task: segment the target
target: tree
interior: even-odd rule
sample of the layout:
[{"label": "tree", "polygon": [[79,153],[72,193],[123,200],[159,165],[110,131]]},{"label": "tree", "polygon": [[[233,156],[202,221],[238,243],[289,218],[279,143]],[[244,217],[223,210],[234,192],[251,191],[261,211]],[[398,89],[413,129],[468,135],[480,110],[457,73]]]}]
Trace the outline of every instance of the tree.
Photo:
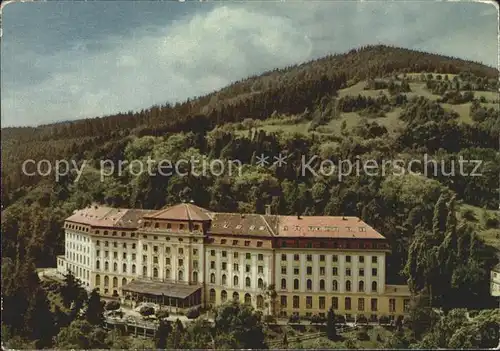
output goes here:
[{"label": "tree", "polygon": [[166,349],[167,347],[167,341],[172,331],[172,327],[169,321],[160,320],[160,323],[155,335],[155,345],[157,349]]},{"label": "tree", "polygon": [[282,344],[283,342],[283,348],[286,349],[288,348],[288,345],[287,334],[285,331],[284,335],[283,340]]},{"label": "tree", "polygon": [[327,315],[327,321],[326,330],[328,339],[332,340],[333,341],[337,339],[336,323],[334,309],[333,311],[333,307],[330,307],[330,308]]},{"label": "tree", "polygon": [[54,315],[52,314],[46,292],[42,288],[38,288],[35,292],[26,315],[26,323],[27,335],[30,339],[35,340],[35,345],[37,349],[47,348],[52,346],[52,338],[55,334]]},{"label": "tree", "polygon": [[232,301],[221,306],[216,310],[215,323],[215,339],[218,349],[221,345],[228,346],[233,346],[231,348],[256,349],[261,349],[266,348],[265,337],[261,317],[261,313],[254,311],[253,307],[249,305],[242,305],[236,301]]},{"label": "tree", "polygon": [[178,349],[182,348],[183,341],[184,337],[184,327],[182,323],[178,318],[175,322],[173,327],[169,335],[168,342],[169,349]]},{"label": "tree", "polygon": [[91,293],[88,301],[87,306],[85,318],[92,325],[103,325],[104,319],[103,312],[104,314],[104,302],[100,300],[100,295],[95,288]]}]

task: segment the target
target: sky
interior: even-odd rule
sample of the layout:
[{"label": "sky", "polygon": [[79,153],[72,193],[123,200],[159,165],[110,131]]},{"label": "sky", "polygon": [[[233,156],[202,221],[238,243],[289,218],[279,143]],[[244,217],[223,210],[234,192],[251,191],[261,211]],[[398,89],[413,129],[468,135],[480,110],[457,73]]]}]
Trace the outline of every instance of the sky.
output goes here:
[{"label": "sky", "polygon": [[417,1],[410,2],[396,1],[309,1],[278,2],[265,1],[225,2],[74,1],[20,2],[5,5],[2,12],[1,71],[1,126],[31,126],[61,121],[96,117],[119,112],[134,111],[156,104],[172,103],[208,93],[221,88],[234,81],[275,68],[283,67],[369,44],[386,44],[444,54],[480,62],[498,67],[498,15],[496,7],[490,3]]}]

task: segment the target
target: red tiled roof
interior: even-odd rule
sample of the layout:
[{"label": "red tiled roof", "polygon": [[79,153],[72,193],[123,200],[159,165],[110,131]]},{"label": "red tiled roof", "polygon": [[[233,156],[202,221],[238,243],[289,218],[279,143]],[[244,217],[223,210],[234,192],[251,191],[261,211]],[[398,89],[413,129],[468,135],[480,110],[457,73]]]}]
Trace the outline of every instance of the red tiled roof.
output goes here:
[{"label": "red tiled roof", "polygon": [[153,219],[183,220],[188,221],[190,220],[195,221],[209,221],[211,218],[211,213],[206,209],[200,207],[193,204],[187,203],[181,203],[155,212],[147,215],[144,218]]},{"label": "red tiled roof", "polygon": [[257,236],[267,236],[272,237],[273,235],[269,224],[266,220],[264,215],[256,214],[222,213],[213,213],[213,216],[209,232],[213,234],[240,235]]},{"label": "red tiled roof", "polygon": [[188,221],[211,221],[209,233],[224,235],[241,235],[270,237],[344,238],[367,239],[385,239],[380,233],[357,217],[325,216],[288,216],[232,213],[216,213],[189,203],[183,203],[160,210],[143,210],[116,208],[93,205],[77,211],[65,220],[95,226],[125,228],[131,229],[138,228],[142,218],[153,219],[162,219]]},{"label": "red tiled roof", "polygon": [[154,211],[148,210],[129,209],[121,208],[114,208],[106,206],[94,205],[89,206],[89,207],[76,211],[69,217],[65,219],[67,221],[94,226],[105,227],[114,227],[128,229],[132,229],[137,228],[143,216]]},{"label": "red tiled roof", "polygon": [[329,237],[336,238],[378,239],[385,239],[383,236],[370,226],[357,217],[311,216],[279,216],[279,222],[277,232],[277,237],[310,237],[325,238]]}]

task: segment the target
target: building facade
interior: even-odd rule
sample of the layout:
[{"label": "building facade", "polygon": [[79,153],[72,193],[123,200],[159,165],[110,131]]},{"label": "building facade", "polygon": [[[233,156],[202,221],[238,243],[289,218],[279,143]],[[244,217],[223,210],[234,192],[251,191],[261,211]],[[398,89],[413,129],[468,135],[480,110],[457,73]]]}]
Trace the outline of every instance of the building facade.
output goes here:
[{"label": "building facade", "polygon": [[386,285],[385,280],[385,259],[389,249],[386,239],[367,224],[355,217],[307,216],[287,216],[212,212],[191,204],[180,204],[160,210],[117,209],[96,205],[77,211],[65,221],[66,238],[65,255],[58,257],[58,270],[62,275],[70,271],[90,290],[96,288],[103,296],[114,296],[133,303],[146,300],[181,308],[197,305],[214,306],[233,300],[251,304],[264,312],[285,317],[294,314],[309,316],[314,314],[325,315],[331,305],[340,314],[352,319],[360,316],[375,319],[383,315],[391,318],[403,315],[408,311],[410,294],[406,286]]},{"label": "building facade", "polygon": [[491,270],[490,275],[490,289],[491,295],[496,297],[500,297],[500,264],[498,264]]}]

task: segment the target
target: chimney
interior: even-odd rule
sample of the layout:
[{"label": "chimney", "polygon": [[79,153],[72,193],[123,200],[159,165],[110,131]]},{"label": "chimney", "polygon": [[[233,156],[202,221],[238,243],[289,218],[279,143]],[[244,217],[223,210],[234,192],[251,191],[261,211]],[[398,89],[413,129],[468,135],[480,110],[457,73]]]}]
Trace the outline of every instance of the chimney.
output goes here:
[{"label": "chimney", "polygon": [[301,217],[300,213],[297,213],[297,219],[301,219]]},{"label": "chimney", "polygon": [[267,215],[271,215],[271,205],[267,204],[269,205],[265,205],[265,214]]}]

